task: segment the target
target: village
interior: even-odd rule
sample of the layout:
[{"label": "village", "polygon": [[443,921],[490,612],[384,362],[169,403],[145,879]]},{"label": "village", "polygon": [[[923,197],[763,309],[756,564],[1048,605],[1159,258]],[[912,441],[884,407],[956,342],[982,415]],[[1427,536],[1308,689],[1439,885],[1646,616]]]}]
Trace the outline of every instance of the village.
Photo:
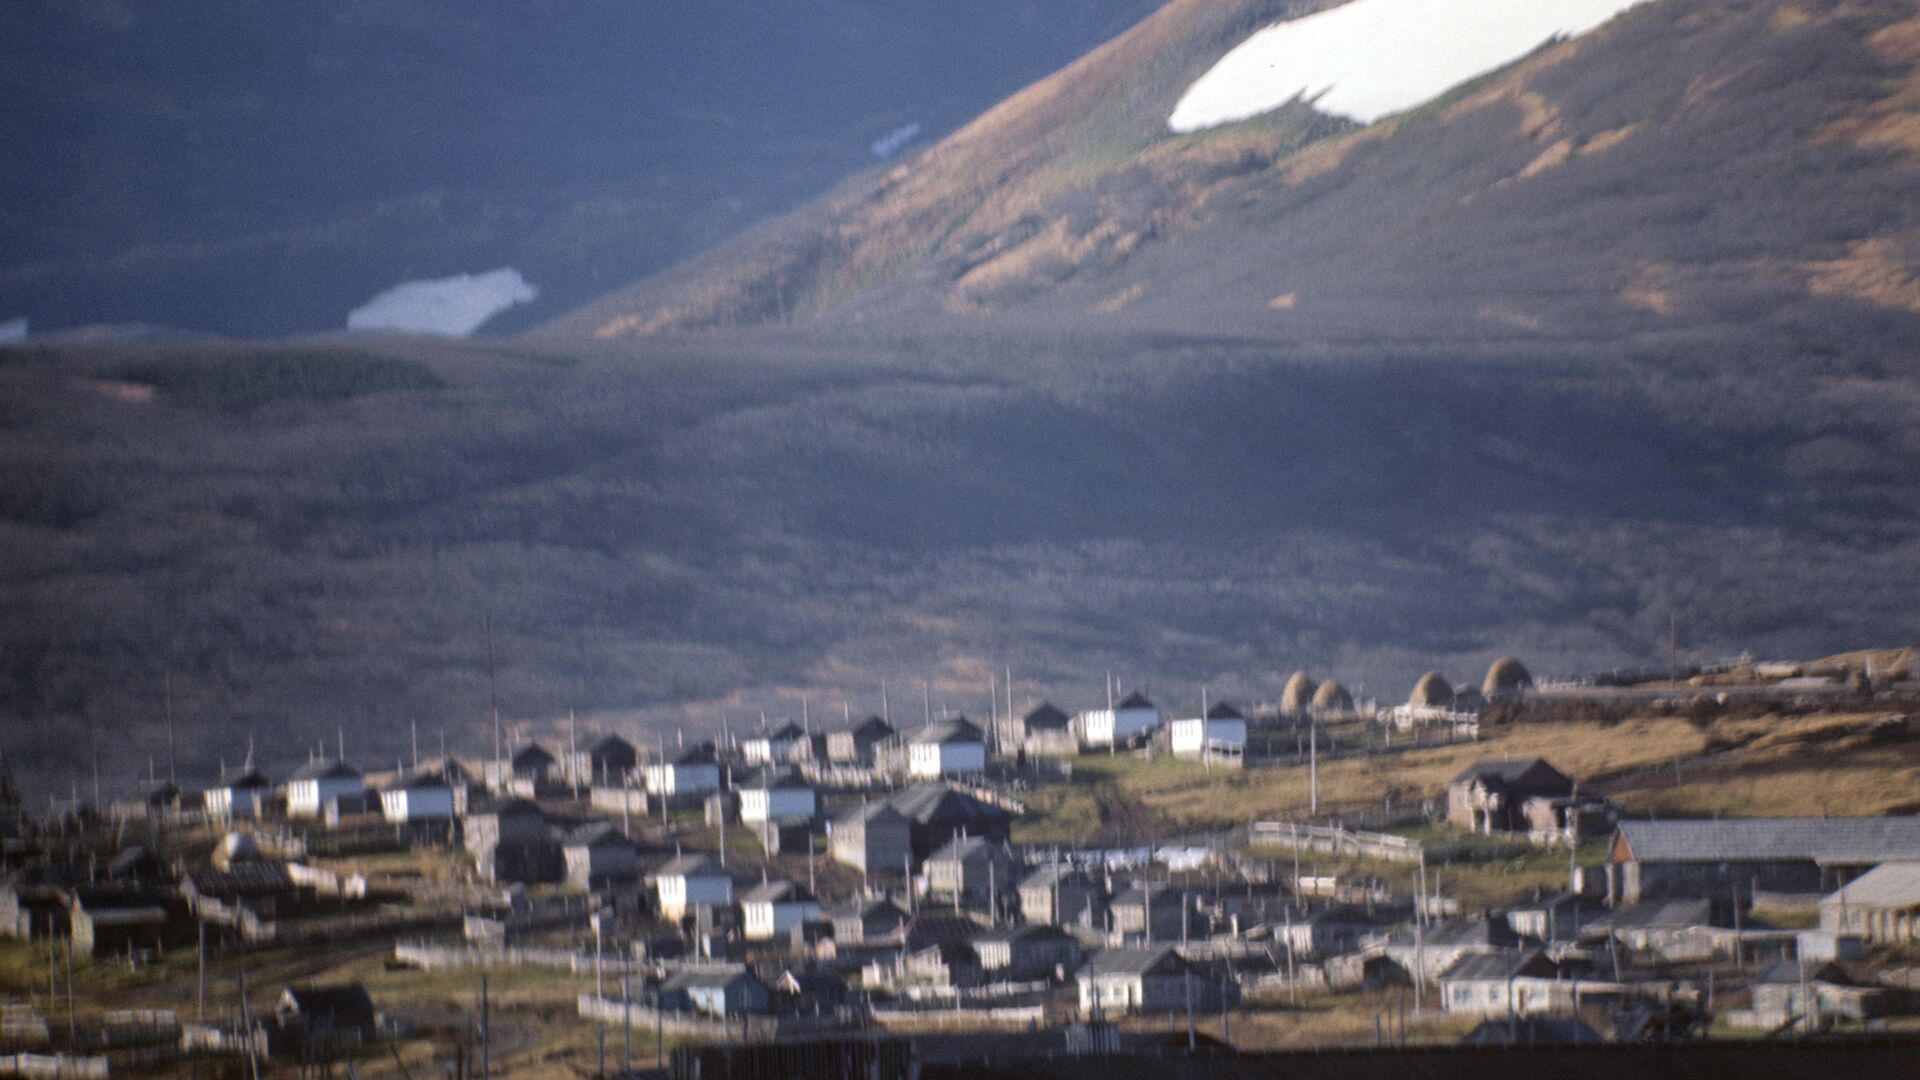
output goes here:
[{"label": "village", "polygon": [[881,1076],[924,1065],[1272,1050],[1301,1046],[1594,1047],[1715,1041],[1887,1038],[1920,1031],[1919,674],[1907,649],[1806,663],[1737,661],[1655,673],[1612,672],[1540,683],[1511,656],[1470,680],[1430,672],[1396,705],[1359,699],[1336,679],[1294,672],[1276,702],[1164,701],[1109,677],[1103,701],[1015,703],[1012,674],[989,687],[984,718],[937,712],[930,688],[906,719],[884,696],[878,713],[763,718],[744,730],[640,738],[565,722],[530,740],[495,731],[490,754],[420,756],[377,772],[353,764],[343,737],[306,736],[305,764],[276,777],[246,758],[201,787],[156,770],[140,789],[29,808],[10,789],[0,809],[0,1075],[253,1075],[273,1069],[356,1075],[699,1075],[703,1053],[757,1050],[802,1073],[806,1054],[838,1053]]}]

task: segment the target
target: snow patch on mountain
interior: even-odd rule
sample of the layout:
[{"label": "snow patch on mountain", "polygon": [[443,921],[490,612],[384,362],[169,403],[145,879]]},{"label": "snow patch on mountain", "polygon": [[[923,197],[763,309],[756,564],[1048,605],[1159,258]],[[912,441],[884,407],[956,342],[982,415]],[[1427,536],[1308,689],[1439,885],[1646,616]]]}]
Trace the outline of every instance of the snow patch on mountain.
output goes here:
[{"label": "snow patch on mountain", "polygon": [[1353,0],[1348,4],[1261,29],[1237,46],[1187,89],[1167,121],[1173,132],[1191,132],[1260,115],[1296,99],[1306,99],[1320,111],[1366,123],[1418,106],[1455,86],[1516,60],[1551,38],[1581,34],[1645,0]]},{"label": "snow patch on mountain", "polygon": [[525,280],[517,269],[505,267],[486,272],[404,282],[380,293],[347,315],[348,330],[463,337],[470,335],[492,317],[516,305],[536,299],[540,289]]}]

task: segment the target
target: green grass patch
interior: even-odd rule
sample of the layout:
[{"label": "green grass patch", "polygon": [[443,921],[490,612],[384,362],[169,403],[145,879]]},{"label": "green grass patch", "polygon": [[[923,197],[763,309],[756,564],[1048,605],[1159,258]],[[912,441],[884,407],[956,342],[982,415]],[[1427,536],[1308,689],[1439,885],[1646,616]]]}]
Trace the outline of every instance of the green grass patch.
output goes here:
[{"label": "green grass patch", "polygon": [[150,386],[172,404],[226,412],[245,412],[280,400],[340,401],[380,392],[442,389],[446,384],[430,368],[418,362],[353,351],[300,350],[204,355],[145,361],[124,366],[111,377]]}]

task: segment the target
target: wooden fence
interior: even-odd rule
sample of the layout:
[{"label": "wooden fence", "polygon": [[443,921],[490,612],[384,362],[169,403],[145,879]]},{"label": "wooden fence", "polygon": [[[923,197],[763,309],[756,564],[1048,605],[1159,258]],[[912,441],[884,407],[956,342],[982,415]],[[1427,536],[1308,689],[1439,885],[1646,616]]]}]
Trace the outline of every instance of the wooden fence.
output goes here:
[{"label": "wooden fence", "polygon": [[[596,970],[596,958],[591,954],[569,950],[514,947],[451,946],[401,942],[394,945],[395,962],[426,970],[455,969],[490,969],[524,967],[564,970],[574,974],[589,975]],[[603,954],[597,964],[603,974],[615,975],[651,971],[652,965],[647,962]]]}]

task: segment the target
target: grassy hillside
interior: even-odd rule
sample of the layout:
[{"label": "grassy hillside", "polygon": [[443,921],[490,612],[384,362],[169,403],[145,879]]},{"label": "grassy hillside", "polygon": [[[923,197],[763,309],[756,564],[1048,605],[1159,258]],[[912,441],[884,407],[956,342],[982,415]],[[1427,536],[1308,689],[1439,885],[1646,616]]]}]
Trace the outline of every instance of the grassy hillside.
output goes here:
[{"label": "grassy hillside", "polygon": [[[1757,385],[1669,366],[1664,350],[1303,346],[1127,336],[836,338],[719,335],[572,351],[404,343],[71,350],[0,353],[0,593],[0,754],[42,789],[84,787],[96,743],[110,788],[166,764],[165,689],[170,677],[182,768],[202,776],[255,742],[265,765],[285,769],[344,727],[351,753],[375,763],[406,753],[414,721],[426,746],[489,747],[486,628],[492,623],[502,712],[527,731],[560,732],[571,707],[584,728],[734,730],[810,700],[816,718],[877,709],[883,677],[902,716],[929,680],[933,705],[983,714],[990,671],[1014,665],[1017,697],[1086,705],[1110,669],[1176,708],[1213,696],[1269,700],[1299,666],[1392,702],[1428,667],[1475,679],[1494,656],[1518,651],[1539,674],[1663,660],[1670,614],[1688,655],[1823,656],[1866,643],[1920,641],[1912,584],[1920,567],[1911,379],[1853,373],[1844,361],[1761,352],[1780,377]],[[226,371],[245,398],[180,396],[129,376]],[[239,374],[306,371],[312,383]]]},{"label": "grassy hillside", "polygon": [[1318,339],[1576,340],[1621,334],[1690,336],[1685,346],[1735,351],[1757,330],[1866,365],[1910,365],[1911,355],[1895,346],[1915,329],[1915,138],[1920,17],[1909,0],[1716,2],[1668,0],[1634,9],[1589,35],[1550,47],[1423,107],[1359,131],[1297,105],[1225,128],[1176,137],[1163,124],[1182,88],[1248,32],[1299,6],[1178,0],[1124,36],[1018,95],[915,159],[722,246],[704,257],[596,302],[547,328],[570,339],[807,322],[903,329],[956,318],[1032,327],[1074,324]]}]

